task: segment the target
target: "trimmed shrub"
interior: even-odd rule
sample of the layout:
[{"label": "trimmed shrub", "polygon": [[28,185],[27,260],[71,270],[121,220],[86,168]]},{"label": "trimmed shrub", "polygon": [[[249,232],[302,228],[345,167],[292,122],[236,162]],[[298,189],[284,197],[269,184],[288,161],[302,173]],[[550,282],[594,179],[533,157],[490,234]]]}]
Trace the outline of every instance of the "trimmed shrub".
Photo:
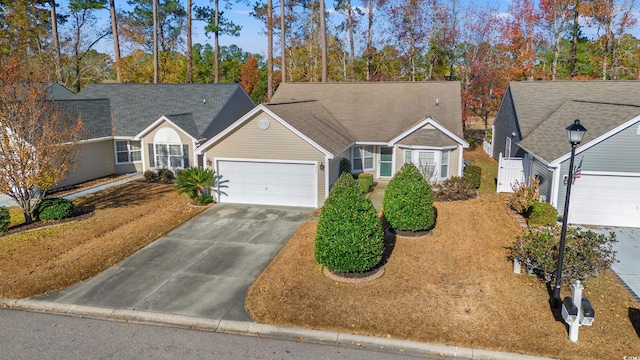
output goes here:
[{"label": "trimmed shrub", "polygon": [[373,185],[373,174],[367,173],[360,173],[358,176],[358,182],[362,190],[365,194],[369,192],[369,191]]},{"label": "trimmed shrub", "polygon": [[158,173],[152,170],[146,170],[143,174],[145,180],[149,182],[152,182],[157,180],[158,178]]},{"label": "trimmed shrub", "polygon": [[481,184],[481,174],[482,170],[480,166],[468,165],[470,166],[465,166],[464,170],[463,177],[469,179],[470,185],[472,189],[479,189],[479,188]]},{"label": "trimmed shrub", "polygon": [[8,209],[5,207],[0,207],[0,232],[4,232],[8,228],[11,218],[10,220],[10,215]]},{"label": "trimmed shrub", "polygon": [[69,200],[62,198],[48,198],[42,200],[38,206],[35,213],[37,219],[42,221],[51,220],[60,220],[72,217],[75,213],[75,209],[73,203]]},{"label": "trimmed shrub", "polygon": [[167,183],[171,182],[176,178],[172,170],[164,168],[166,169],[160,169],[157,171],[159,179],[164,182],[168,182]]},{"label": "trimmed shrub", "polygon": [[544,202],[534,201],[529,209],[529,215],[527,221],[530,226],[552,226],[556,224],[558,220],[558,215],[557,211],[551,204]]},{"label": "trimmed shrub", "polygon": [[343,173],[334,185],[320,212],[315,241],[314,257],[316,261],[328,269],[335,272],[350,273],[366,272],[376,268],[380,264],[384,250],[384,235],[381,223],[376,211],[370,200],[365,197],[357,183],[349,173]]},{"label": "trimmed shrub", "polygon": [[471,187],[469,178],[454,176],[437,184],[434,188],[435,199],[439,201],[466,200],[476,196],[476,192]]},{"label": "trimmed shrub", "polygon": [[392,227],[397,230],[412,231],[418,231],[429,230],[435,225],[435,210],[433,206],[433,192],[431,187],[426,181],[418,169],[413,164],[409,163],[402,166],[399,172],[396,173],[387,186],[384,196],[383,203],[383,212],[386,219]]},{"label": "trimmed shrub", "polygon": [[203,205],[213,202],[213,198],[210,193],[210,188],[215,185],[216,180],[215,175],[213,170],[196,167],[192,167],[187,169],[179,171],[176,178],[175,187],[179,193],[184,193],[192,200],[196,201],[198,204]]},{"label": "trimmed shrub", "polygon": [[[563,283],[571,283],[577,280],[585,281],[589,279],[600,275],[616,261],[613,244],[617,242],[615,233],[611,232],[608,236],[579,228],[568,227],[566,237],[562,277]],[[545,283],[553,283],[555,279],[558,258],[559,242],[561,231],[561,226],[557,225],[552,227],[532,227],[522,235],[518,237],[512,249],[512,258],[518,259],[540,277]]]},{"label": "trimmed shrub", "polygon": [[351,161],[346,158],[342,158],[340,161],[339,168],[340,174],[345,173],[351,174],[352,168]]},{"label": "trimmed shrub", "polygon": [[538,195],[536,189],[528,186],[524,183],[517,182],[513,187],[514,192],[510,196],[508,200],[508,205],[515,211],[520,214],[526,215],[534,201],[538,201]]}]

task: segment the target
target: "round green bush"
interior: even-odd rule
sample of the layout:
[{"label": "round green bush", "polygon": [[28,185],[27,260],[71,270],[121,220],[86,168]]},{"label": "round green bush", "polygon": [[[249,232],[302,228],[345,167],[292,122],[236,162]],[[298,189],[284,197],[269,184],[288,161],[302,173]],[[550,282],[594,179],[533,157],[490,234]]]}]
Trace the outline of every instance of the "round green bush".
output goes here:
[{"label": "round green bush", "polygon": [[60,220],[72,217],[74,215],[75,209],[73,203],[69,200],[62,198],[49,198],[42,200],[37,209],[36,214],[36,218],[42,221],[49,220]]},{"label": "round green bush", "polygon": [[551,204],[544,202],[534,201],[531,206],[529,210],[529,215],[527,221],[530,226],[552,226],[556,224],[558,220],[558,215],[557,211]]},{"label": "round green bush", "polygon": [[435,225],[435,210],[433,206],[434,197],[432,189],[418,169],[413,164],[407,163],[394,176],[386,187],[383,202],[383,210],[384,216],[393,229],[405,231],[419,231],[430,230]]},{"label": "round green bush", "polygon": [[470,186],[474,189],[479,189],[481,184],[481,176],[482,170],[479,166],[469,165],[470,166],[465,166],[463,176],[468,179],[469,179],[470,183]]},{"label": "round green bush", "polygon": [[0,232],[4,232],[8,227],[10,222],[10,215],[8,209],[5,207],[0,207]]},{"label": "round green bush", "polygon": [[370,200],[365,197],[358,184],[351,174],[343,173],[334,185],[321,211],[316,234],[314,256],[317,261],[331,271],[345,273],[355,273],[369,271],[376,268],[380,264],[384,250],[384,235],[381,223],[376,211]]}]

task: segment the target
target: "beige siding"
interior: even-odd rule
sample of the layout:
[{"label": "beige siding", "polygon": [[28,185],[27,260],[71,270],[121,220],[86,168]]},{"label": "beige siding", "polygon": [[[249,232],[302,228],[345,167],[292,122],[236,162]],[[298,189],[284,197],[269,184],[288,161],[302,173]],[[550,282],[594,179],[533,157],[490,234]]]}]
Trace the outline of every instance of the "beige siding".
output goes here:
[{"label": "beige siding", "polygon": [[177,127],[166,121],[164,121],[158,126],[150,132],[147,135],[143,137],[142,147],[144,154],[143,159],[146,163],[144,164],[145,168],[149,169],[149,157],[154,154],[149,154],[148,144],[153,143],[155,135],[160,129],[165,128],[170,128],[176,131],[180,138],[182,145],[188,145],[189,149],[188,151],[189,163],[190,167],[196,166],[195,160],[193,155],[194,147],[193,141],[191,137],[186,134],[183,130]]},{"label": "beige siding", "polygon": [[394,149],[395,153],[395,166],[394,173],[400,170],[400,169],[404,164],[405,149],[401,148],[397,145],[396,145]]},{"label": "beige siding", "polygon": [[340,175],[340,163],[343,157],[347,159],[347,160],[351,161],[350,157],[351,155],[351,146],[342,153],[338,155],[333,159],[330,160],[328,168],[329,172],[329,181],[330,189],[335,182],[336,182]]},{"label": "beige siding", "polygon": [[78,144],[79,158],[78,164],[75,170],[67,176],[65,180],[56,187],[62,187],[81,183],[90,180],[114,174],[115,172],[115,165],[113,141],[109,138],[108,140],[85,143]]},{"label": "beige siding", "polygon": [[449,177],[453,176],[457,176],[461,175],[460,170],[461,172],[459,157],[461,155],[459,155],[462,150],[461,146],[458,146],[458,147],[450,152],[450,160],[449,165],[450,163]]},{"label": "beige siding", "polygon": [[[315,161],[319,164],[325,161],[325,155],[265,113],[259,113],[251,119],[216,143],[205,152],[206,161],[212,161],[216,158],[231,158],[277,160],[310,161]],[[318,170],[318,206],[322,205],[325,198],[325,172]],[[270,121],[269,127],[265,131],[258,126],[258,121],[264,118]]]},{"label": "beige siding", "polygon": [[143,164],[140,160],[140,162],[131,163],[115,165],[115,173],[118,174],[123,174],[137,172],[142,172],[143,170]]}]

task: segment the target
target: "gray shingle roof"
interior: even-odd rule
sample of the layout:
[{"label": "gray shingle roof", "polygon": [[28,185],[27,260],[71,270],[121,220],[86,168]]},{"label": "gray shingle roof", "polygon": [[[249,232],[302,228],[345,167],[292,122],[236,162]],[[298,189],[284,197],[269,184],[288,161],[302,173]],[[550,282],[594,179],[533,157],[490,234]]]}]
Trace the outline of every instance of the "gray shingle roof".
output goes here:
[{"label": "gray shingle roof", "polygon": [[92,139],[112,136],[112,129],[113,125],[111,120],[109,100],[79,99],[71,100],[56,100],[52,103],[59,107],[62,112],[69,112],[74,116],[80,116],[83,122],[83,126],[84,130],[82,135],[81,140]]},{"label": "gray shingle roof", "polygon": [[419,129],[400,141],[399,143],[402,145],[417,146],[432,146],[439,147],[452,146],[456,145],[456,142],[437,129]]},{"label": "gray shingle roof", "polygon": [[[280,84],[272,99],[272,103],[284,103],[314,100],[320,103],[335,122],[341,125],[354,141],[371,142],[388,142],[428,117],[463,139],[461,108],[461,95],[460,84],[455,82],[370,82],[368,83],[290,83]],[[318,126],[304,133],[312,139],[323,137],[325,126]],[[297,120],[305,120],[301,113],[291,123],[294,127],[298,128]],[[284,118],[288,123],[290,118]]]},{"label": "gray shingle roof", "polygon": [[300,101],[302,102],[280,103],[273,103],[265,104],[267,108],[286,121],[307,136],[314,134],[312,139],[319,145],[333,154],[337,154],[354,142],[346,129],[340,125],[326,109],[318,101]]},{"label": "gray shingle roof", "polygon": [[111,113],[114,124],[114,136],[135,136],[160,117],[164,115],[170,118],[172,114],[191,114],[192,120],[188,129],[183,129],[196,138],[201,138],[216,116],[236,93],[242,90],[238,84],[93,84],[89,85],[79,93],[78,97],[88,99],[110,99]]},{"label": "gray shingle roof", "polygon": [[551,162],[568,153],[571,148],[566,136],[566,128],[576,119],[580,119],[582,124],[588,129],[581,144],[589,142],[640,114],[640,81],[561,81],[549,82],[541,81],[539,82],[513,82],[509,84],[519,125],[523,140],[519,142],[520,146],[547,161]]}]

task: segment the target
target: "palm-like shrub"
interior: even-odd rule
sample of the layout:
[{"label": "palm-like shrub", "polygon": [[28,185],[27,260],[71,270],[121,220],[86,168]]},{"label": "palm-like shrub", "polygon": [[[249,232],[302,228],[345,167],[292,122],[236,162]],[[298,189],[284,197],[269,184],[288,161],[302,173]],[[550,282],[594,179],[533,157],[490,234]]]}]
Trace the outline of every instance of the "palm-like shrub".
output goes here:
[{"label": "palm-like shrub", "polygon": [[335,272],[350,273],[364,272],[374,269],[380,264],[384,250],[384,235],[381,223],[376,211],[370,200],[365,197],[358,184],[351,174],[343,173],[335,184],[321,211],[316,234],[314,256],[317,261],[328,269]]},{"label": "palm-like shrub", "polygon": [[413,164],[409,163],[404,165],[394,176],[386,187],[383,202],[383,212],[385,218],[393,229],[407,231],[418,231],[429,230],[435,225],[435,211],[433,205],[434,197],[432,189],[418,169]]},{"label": "palm-like shrub", "polygon": [[174,185],[179,193],[184,193],[191,199],[197,202],[201,205],[204,205],[212,202],[213,198],[211,197],[208,189],[215,185],[215,175],[213,170],[195,167],[192,167],[179,172]]}]

